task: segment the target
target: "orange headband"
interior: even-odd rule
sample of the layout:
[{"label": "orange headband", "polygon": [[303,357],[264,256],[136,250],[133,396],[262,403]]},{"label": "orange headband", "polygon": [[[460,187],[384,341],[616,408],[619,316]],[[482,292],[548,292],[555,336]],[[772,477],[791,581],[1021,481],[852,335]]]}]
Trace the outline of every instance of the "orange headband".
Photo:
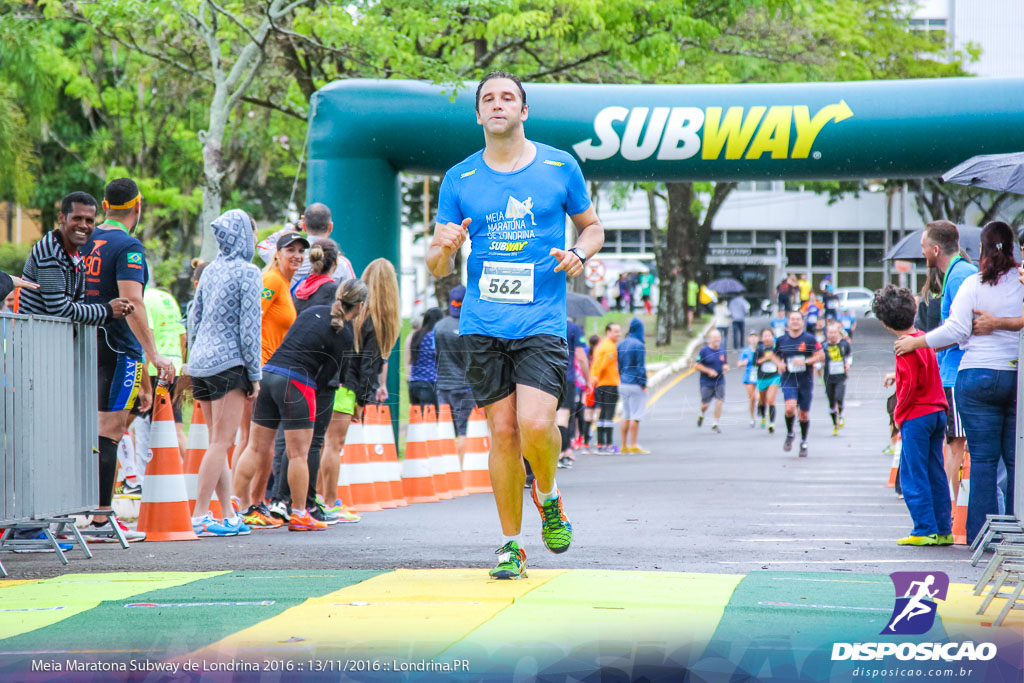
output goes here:
[{"label": "orange headband", "polygon": [[135,198],[124,204],[118,205],[111,205],[105,199],[103,202],[103,207],[105,211],[114,210],[125,210],[133,208],[142,198],[141,192],[138,193]]}]

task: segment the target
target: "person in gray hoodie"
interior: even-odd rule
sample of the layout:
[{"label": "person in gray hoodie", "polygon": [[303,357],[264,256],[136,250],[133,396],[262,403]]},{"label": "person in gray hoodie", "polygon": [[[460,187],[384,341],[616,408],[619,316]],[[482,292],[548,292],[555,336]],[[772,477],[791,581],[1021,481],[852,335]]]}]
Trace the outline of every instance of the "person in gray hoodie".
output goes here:
[{"label": "person in gray hoodie", "polygon": [[231,476],[227,458],[228,449],[233,445],[245,402],[255,398],[262,377],[261,360],[261,305],[262,277],[257,267],[251,262],[255,252],[255,223],[245,211],[234,209],[226,212],[212,223],[212,230],[218,242],[219,254],[202,273],[188,322],[189,355],[188,372],[192,378],[194,398],[200,403],[209,429],[209,445],[199,470],[193,526],[200,536],[227,536],[248,530],[236,514],[222,522],[209,516],[209,503],[215,488],[223,511],[231,511]]},{"label": "person in gray hoodie", "polygon": [[639,424],[645,413],[647,398],[646,394],[647,376],[645,359],[644,326],[638,318],[633,318],[626,337],[618,346],[617,359],[620,377],[619,394],[623,403],[622,430],[622,453],[645,454],[650,452],[637,444]]}]

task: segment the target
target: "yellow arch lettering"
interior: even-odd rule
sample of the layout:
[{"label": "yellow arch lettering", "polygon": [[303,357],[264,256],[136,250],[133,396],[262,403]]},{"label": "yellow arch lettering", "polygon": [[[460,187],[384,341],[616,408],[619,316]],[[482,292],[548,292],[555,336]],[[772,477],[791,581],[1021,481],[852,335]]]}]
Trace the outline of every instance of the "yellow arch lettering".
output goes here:
[{"label": "yellow arch lettering", "polygon": [[837,123],[853,116],[854,114],[844,99],[836,104],[827,105],[817,112],[812,119],[809,115],[809,108],[803,105],[794,107],[794,121],[797,135],[791,155],[791,159],[805,159],[809,156],[811,148],[820,132],[829,121],[833,121]]},{"label": "yellow arch lettering", "polygon": [[766,152],[771,152],[771,159],[786,159],[788,156],[793,106],[771,106],[746,154],[746,159],[758,159]]},{"label": "yellow arch lettering", "polygon": [[725,159],[740,159],[748,145],[768,107],[762,106],[751,107],[745,118],[743,116],[744,107],[738,106],[729,108],[723,120],[721,107],[708,107],[706,115],[702,153],[702,159],[717,159],[725,145]]}]

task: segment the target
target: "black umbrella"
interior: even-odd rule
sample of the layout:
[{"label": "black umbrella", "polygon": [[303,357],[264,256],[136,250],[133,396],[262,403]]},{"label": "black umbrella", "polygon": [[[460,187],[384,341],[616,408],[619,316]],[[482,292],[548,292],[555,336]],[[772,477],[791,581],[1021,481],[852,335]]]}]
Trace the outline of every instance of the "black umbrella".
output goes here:
[{"label": "black umbrella", "polygon": [[943,174],[942,181],[951,183],[1019,194],[1024,194],[1024,152],[990,155],[980,155],[971,158]]},{"label": "black umbrella", "polygon": [[607,312],[601,304],[593,297],[588,295],[572,292],[567,292],[566,305],[567,313],[567,317],[571,318],[586,317],[599,317],[605,315]]},{"label": "black umbrella", "polygon": [[[895,245],[885,257],[886,260],[924,261],[920,245],[923,229],[919,229],[907,235]],[[966,251],[971,259],[976,263],[980,257],[980,236],[982,228],[974,226],[958,225],[960,247]],[[1015,257],[1019,262],[1021,258],[1020,247],[1015,242]]]},{"label": "black umbrella", "polygon": [[745,286],[739,281],[732,278],[721,278],[708,283],[707,288],[719,294],[725,294],[740,293],[746,290]]}]

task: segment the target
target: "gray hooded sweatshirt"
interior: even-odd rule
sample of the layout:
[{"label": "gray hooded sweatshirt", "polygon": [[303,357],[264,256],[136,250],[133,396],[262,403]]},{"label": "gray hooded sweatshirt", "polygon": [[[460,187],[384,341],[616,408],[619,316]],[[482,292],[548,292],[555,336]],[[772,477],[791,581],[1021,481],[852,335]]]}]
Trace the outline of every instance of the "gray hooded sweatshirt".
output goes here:
[{"label": "gray hooded sweatshirt", "polygon": [[261,304],[262,278],[259,270],[251,261],[255,253],[254,234],[248,215],[242,210],[234,209],[226,212],[212,223],[212,230],[218,242],[219,254],[202,273],[188,322],[189,355],[188,366],[190,376],[209,377],[235,367],[243,366],[252,382],[262,378],[261,359]]}]

